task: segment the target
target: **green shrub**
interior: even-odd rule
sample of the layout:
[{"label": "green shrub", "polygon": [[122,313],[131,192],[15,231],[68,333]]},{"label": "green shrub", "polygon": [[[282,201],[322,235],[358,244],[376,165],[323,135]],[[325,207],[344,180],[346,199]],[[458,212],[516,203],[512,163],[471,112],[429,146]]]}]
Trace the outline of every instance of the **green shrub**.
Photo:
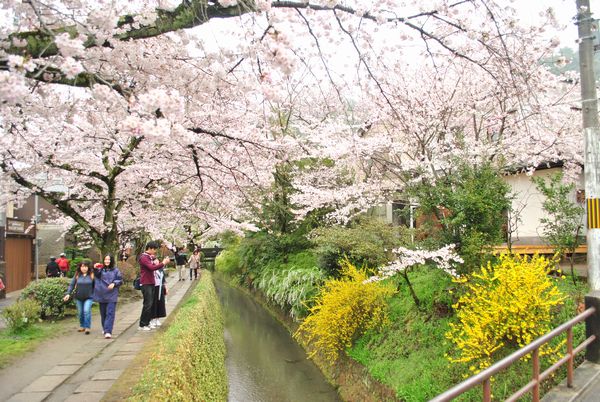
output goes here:
[{"label": "green shrub", "polygon": [[467,274],[476,271],[490,260],[491,249],[489,246],[500,243],[504,240],[503,227],[506,221],[505,214],[511,207],[511,199],[510,186],[505,182],[496,168],[490,164],[472,166],[456,160],[455,168],[440,176],[434,181],[419,181],[406,190],[419,202],[419,227],[417,235],[424,243],[425,248],[434,249],[450,244],[455,244],[458,252],[465,262],[458,268],[459,274]]},{"label": "green shrub", "polygon": [[317,265],[317,260],[315,255],[309,251],[299,253],[289,256],[287,264],[280,261],[274,261],[268,264],[258,275],[253,283],[255,287],[262,291],[268,299],[274,302],[284,309],[289,311],[290,315],[295,318],[299,318],[307,314],[307,309],[310,305],[312,300],[316,295],[320,286],[325,279],[325,274]]},{"label": "green shrub", "polygon": [[63,317],[66,305],[63,300],[63,298],[67,290],[70,280],[66,278],[48,278],[33,282],[32,282],[22,291],[19,300],[34,299],[41,305],[41,318],[59,318]]},{"label": "green shrub", "polygon": [[239,240],[235,243],[233,243],[219,253],[215,260],[215,266],[217,271],[225,273],[231,276],[239,275],[242,271],[242,267],[239,252]]},{"label": "green shrub", "polygon": [[133,393],[129,400],[140,401],[227,401],[227,376],[225,368],[225,355],[226,351],[223,337],[224,329],[223,317],[210,272],[205,272],[191,295],[175,313],[175,317],[170,323],[164,334],[152,346],[152,355],[139,381],[133,388]]},{"label": "green shrub", "polygon": [[6,322],[9,329],[10,329],[14,332],[19,332],[27,328],[40,319],[41,309],[39,302],[31,299],[18,301],[12,305],[6,307],[2,312],[2,316]]},{"label": "green shrub", "polygon": [[312,241],[316,248],[316,252],[319,258],[319,266],[331,274],[337,275],[340,260],[347,258],[353,265],[374,268],[385,264],[394,259],[392,251],[395,247],[407,244],[409,240],[408,229],[401,227],[394,227],[378,219],[363,217],[357,221],[349,228],[338,226],[316,229],[313,233]]}]

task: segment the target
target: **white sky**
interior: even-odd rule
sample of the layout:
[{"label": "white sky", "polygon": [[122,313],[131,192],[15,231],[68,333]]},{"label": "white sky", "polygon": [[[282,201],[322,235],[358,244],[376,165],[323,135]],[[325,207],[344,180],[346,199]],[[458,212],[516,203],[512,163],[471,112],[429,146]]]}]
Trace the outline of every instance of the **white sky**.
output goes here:
[{"label": "white sky", "polygon": [[[551,7],[555,10],[555,14],[559,22],[566,27],[563,32],[554,33],[549,32],[549,36],[553,36],[558,35],[561,40],[561,47],[566,47],[577,48],[576,40],[578,35],[576,26],[573,19],[576,14],[576,0],[515,0],[511,5],[517,10],[521,16],[522,22],[529,24],[534,23],[539,19],[539,14],[541,11]],[[590,8],[595,18],[600,19],[600,0],[590,0]]]}]

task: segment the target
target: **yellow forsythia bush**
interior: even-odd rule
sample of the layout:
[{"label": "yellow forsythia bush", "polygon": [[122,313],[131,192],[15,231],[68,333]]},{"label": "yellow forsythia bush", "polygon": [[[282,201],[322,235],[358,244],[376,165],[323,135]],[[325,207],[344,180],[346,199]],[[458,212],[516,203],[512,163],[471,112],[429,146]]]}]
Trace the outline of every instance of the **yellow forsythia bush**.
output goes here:
[{"label": "yellow forsythia bush", "polygon": [[386,299],[394,293],[394,288],[377,282],[366,282],[368,277],[365,271],[358,269],[346,260],[341,263],[342,267],[340,279],[328,279],[321,289],[309,314],[293,336],[298,339],[313,347],[310,357],[320,352],[328,361],[334,362],[337,358],[340,351],[351,346],[354,338],[366,330],[380,326],[387,321],[387,304]]},{"label": "yellow forsythia bush", "polygon": [[[471,372],[478,372],[491,365],[493,354],[506,346],[524,346],[543,334],[549,332],[553,309],[562,304],[566,297],[559,290],[553,280],[547,275],[551,264],[549,260],[541,256],[532,257],[504,254],[499,257],[499,261],[493,266],[489,262],[487,267],[482,267],[481,272],[454,280],[463,283],[468,287],[466,292],[453,307],[457,310],[457,324],[450,324],[450,329],[445,335],[458,349],[458,356],[447,356],[451,362],[468,364]],[[560,345],[553,349],[547,346],[539,351],[543,355],[554,354]]]}]

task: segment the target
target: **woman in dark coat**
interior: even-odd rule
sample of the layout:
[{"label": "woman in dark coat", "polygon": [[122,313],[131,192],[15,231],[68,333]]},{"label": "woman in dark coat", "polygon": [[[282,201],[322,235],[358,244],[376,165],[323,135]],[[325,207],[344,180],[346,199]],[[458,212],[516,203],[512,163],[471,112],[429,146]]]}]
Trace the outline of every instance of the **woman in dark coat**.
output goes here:
[{"label": "woman in dark coat", "polygon": [[104,264],[95,264],[94,269],[95,277],[94,300],[99,303],[102,325],[104,337],[108,339],[112,338],[112,334],[118,297],[119,289],[123,282],[121,273],[115,265],[115,260],[110,254],[104,257]]},{"label": "woman in dark coat", "polygon": [[66,303],[72,296],[74,299],[76,304],[80,326],[78,332],[85,332],[86,336],[90,333],[91,323],[91,308],[93,300],[94,281],[95,283],[94,273],[91,269],[91,261],[87,260],[84,260],[79,263],[75,274],[71,281],[66,294],[63,299]]}]

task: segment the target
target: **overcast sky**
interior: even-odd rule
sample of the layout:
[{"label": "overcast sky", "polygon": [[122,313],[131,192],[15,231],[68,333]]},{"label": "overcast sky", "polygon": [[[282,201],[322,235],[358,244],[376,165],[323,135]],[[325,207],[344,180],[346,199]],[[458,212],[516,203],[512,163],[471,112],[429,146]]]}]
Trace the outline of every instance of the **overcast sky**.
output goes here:
[{"label": "overcast sky", "polygon": [[[540,20],[539,13],[547,8],[551,7],[555,10],[558,21],[565,26],[565,30],[557,33],[561,40],[561,45],[564,47],[576,48],[577,28],[573,19],[576,13],[576,0],[515,0],[511,5],[518,10],[523,22],[530,24]],[[590,0],[590,7],[594,18],[600,18],[600,0]],[[549,32],[550,37],[555,35]]]}]

